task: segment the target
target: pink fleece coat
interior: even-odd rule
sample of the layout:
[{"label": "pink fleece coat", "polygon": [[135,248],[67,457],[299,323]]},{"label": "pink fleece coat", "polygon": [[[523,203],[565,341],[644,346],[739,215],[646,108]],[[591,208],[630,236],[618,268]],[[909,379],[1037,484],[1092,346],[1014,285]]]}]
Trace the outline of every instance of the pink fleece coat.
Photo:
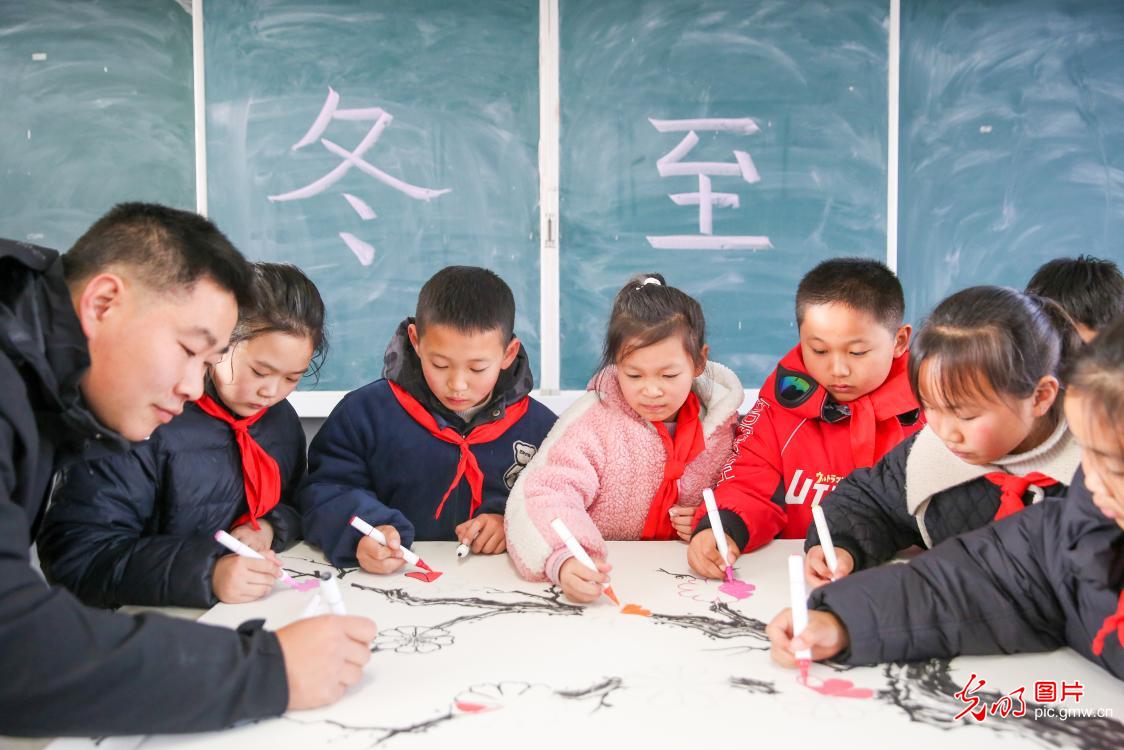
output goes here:
[{"label": "pink fleece coat", "polygon": [[[605,559],[605,540],[639,540],[651,502],[663,478],[667,453],[654,426],[638,415],[626,402],[612,366],[590,381],[589,391],[561,415],[532,461],[520,475],[509,496],[504,515],[508,551],[520,575],[529,580],[557,580],[557,569],[570,554],[549,524],[555,518],[561,518],[592,557]],[[686,468],[680,482],[679,505],[693,507],[700,505],[702,489],[713,486],[731,452],[739,406],[744,394],[738,377],[725,366],[711,362],[692,387],[703,406],[700,415],[706,448]]]}]

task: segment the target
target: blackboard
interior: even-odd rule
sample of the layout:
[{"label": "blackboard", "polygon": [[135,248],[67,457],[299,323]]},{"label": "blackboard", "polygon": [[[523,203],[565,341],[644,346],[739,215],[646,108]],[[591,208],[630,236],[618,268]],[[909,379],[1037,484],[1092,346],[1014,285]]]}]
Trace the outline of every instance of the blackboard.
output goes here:
[{"label": "blackboard", "polygon": [[[734,368],[747,388],[756,388],[796,338],[792,298],[799,277],[819,261],[840,254],[886,258],[888,1],[850,0],[793,3],[786,0],[735,0],[604,2],[597,0],[561,0],[561,273],[562,387],[582,389],[595,367],[612,297],[627,278],[636,272],[657,271],[704,303],[713,358]],[[713,206],[708,236],[703,231],[700,171],[710,172],[710,192],[737,195],[738,207]],[[723,244],[719,237],[749,238],[727,244],[755,249],[698,249]],[[694,205],[678,205],[668,196],[694,193]],[[723,169],[690,167],[691,162],[723,163]],[[693,131],[698,143],[681,146]]]},{"label": "blackboard", "polygon": [[982,3],[971,0],[910,0],[902,3],[901,64],[900,274],[906,287],[909,315],[918,320],[946,295],[974,284],[1002,284],[1022,288],[1037,266],[1054,257],[1087,253],[1124,263],[1124,4],[1116,0],[1006,0]]},{"label": "blackboard", "polygon": [[0,3],[0,191],[0,235],[66,250],[96,218],[120,201],[146,200],[194,210],[195,189],[191,15],[174,0],[39,0]]},{"label": "blackboard", "polygon": [[[783,0],[638,0],[631,2],[560,1],[560,295],[562,388],[583,388],[596,363],[611,299],[628,275],[654,269],[703,301],[714,358],[731,366],[754,389],[795,339],[792,304],[797,279],[819,260],[841,254],[886,258],[890,0],[791,3]],[[348,390],[379,376],[383,347],[399,319],[412,312],[420,283],[445,264],[492,266],[512,285],[518,305],[517,329],[539,374],[539,3],[531,0],[454,3],[447,0],[213,0],[204,3],[208,212],[250,258],[297,262],[317,281],[328,303],[334,349],[316,389]],[[1023,285],[1040,262],[1083,252],[1124,261],[1124,4],[1115,0],[901,0],[897,260],[911,319],[918,321],[941,297],[973,283]],[[41,0],[0,3],[0,234],[65,249],[98,216],[119,200],[150,200],[193,209],[195,193],[191,16],[187,0]],[[385,116],[375,142],[341,174],[324,182]],[[699,172],[708,172],[711,192],[728,194],[703,216]]]},{"label": "blackboard", "polygon": [[339,0],[226,0],[205,3],[204,25],[207,109],[208,199],[210,214],[250,258],[299,263],[319,286],[328,306],[332,349],[317,389],[348,390],[380,376],[384,348],[400,319],[413,313],[419,286],[436,271],[449,264],[483,265],[497,271],[514,289],[517,307],[516,329],[537,368],[539,343],[538,120],[538,2],[486,0],[474,2]]}]

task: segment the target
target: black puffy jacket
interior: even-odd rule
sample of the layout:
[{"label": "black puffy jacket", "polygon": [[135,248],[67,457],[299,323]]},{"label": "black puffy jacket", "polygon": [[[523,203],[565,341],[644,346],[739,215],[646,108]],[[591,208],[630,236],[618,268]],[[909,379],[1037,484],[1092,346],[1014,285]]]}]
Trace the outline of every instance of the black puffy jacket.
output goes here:
[{"label": "black puffy jacket", "polygon": [[[210,607],[217,603],[212,587],[212,574],[217,558],[230,553],[212,538],[217,529],[229,530],[232,521],[247,512],[240,452],[231,427],[201,411],[193,402],[177,417],[123,454],[85,456],[61,474],[37,542],[41,563],[48,580],[66,586],[87,604],[106,607],[128,605]],[[293,497],[305,470],[305,441],[298,417],[288,401],[281,401],[250,427],[249,433],[277,463],[281,471],[282,495],[278,505],[264,517],[274,528],[273,550],[280,551],[300,539],[300,516]]]},{"label": "black puffy jacket", "polygon": [[285,666],[277,636],[250,625],[237,631],[154,615],[133,617],[86,607],[64,589],[48,586],[30,564],[29,550],[53,470],[72,452],[91,442],[107,444],[107,449],[123,450],[128,444],[96,421],[83,402],[77,383],[90,364],[87,347],[55,252],[0,239],[0,675],[0,735],[78,735],[139,734],[214,730],[245,720],[281,714],[289,700]]},{"label": "black puffy jacket", "polygon": [[946,542],[902,565],[889,565],[851,575],[811,592],[810,607],[835,613],[848,629],[851,647],[837,658],[852,665],[972,655],[1049,651],[1066,645],[1124,680],[1124,647],[1115,633],[1106,638],[1101,656],[1092,654],[1091,643],[1109,615],[1115,612],[1124,580],[1124,531],[1093,504],[1081,472],[1077,473],[1066,498],[1046,500],[1011,517]]},{"label": "black puffy jacket", "polygon": [[[854,470],[821,502],[834,545],[852,554],[855,571],[884,564],[901,550],[914,546],[931,548],[943,541],[991,523],[1000,505],[1001,489],[982,475],[992,471],[1009,471],[1007,467],[970,465],[953,456],[929,427],[901,442],[873,467]],[[1021,456],[1039,455],[1040,470],[1060,481],[1056,485],[1025,491],[1023,501],[1028,504],[1037,499],[1064,495],[1080,462],[1080,449],[1063,423],[1045,444]],[[820,544],[816,525],[808,528],[805,551]]]}]

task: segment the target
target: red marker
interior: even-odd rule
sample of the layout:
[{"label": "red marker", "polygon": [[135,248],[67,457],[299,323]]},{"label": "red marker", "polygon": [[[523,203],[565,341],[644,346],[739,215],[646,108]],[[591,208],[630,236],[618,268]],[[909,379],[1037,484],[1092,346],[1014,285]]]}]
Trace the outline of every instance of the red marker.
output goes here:
[{"label": "red marker", "polygon": [[[385,546],[389,546],[386,538],[384,534],[376,528],[357,516],[353,516],[350,520],[350,525],[365,536],[369,536],[374,538],[381,544]],[[421,558],[406,547],[402,546],[403,559],[408,563],[430,572],[434,572],[432,568],[425,563]]]}]

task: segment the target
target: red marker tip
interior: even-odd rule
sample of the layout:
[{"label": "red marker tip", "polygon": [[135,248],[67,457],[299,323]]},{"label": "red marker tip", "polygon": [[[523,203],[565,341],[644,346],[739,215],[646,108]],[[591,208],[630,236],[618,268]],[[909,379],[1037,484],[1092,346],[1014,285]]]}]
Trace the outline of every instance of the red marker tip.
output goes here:
[{"label": "red marker tip", "polygon": [[432,568],[425,563],[424,560],[419,559],[417,565],[418,567],[430,572],[434,572]]},{"label": "red marker tip", "polygon": [[810,665],[810,659],[797,659],[797,665],[800,670],[801,675],[800,680],[801,684],[806,684],[807,682]]}]

